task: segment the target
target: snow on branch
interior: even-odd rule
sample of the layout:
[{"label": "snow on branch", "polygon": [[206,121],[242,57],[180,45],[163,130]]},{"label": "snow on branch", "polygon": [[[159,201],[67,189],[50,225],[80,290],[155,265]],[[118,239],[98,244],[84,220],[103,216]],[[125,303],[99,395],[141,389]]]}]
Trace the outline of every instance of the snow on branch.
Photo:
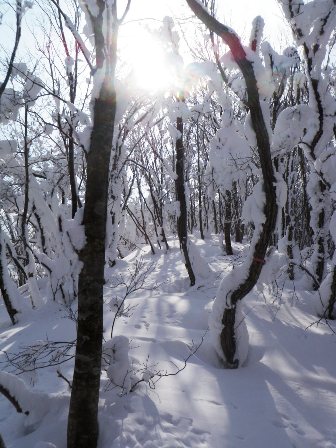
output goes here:
[{"label": "snow on branch", "polygon": [[27,418],[26,424],[33,425],[42,420],[49,410],[50,408],[50,397],[45,393],[39,391],[35,391],[29,388],[22,379],[18,378],[16,375],[6,372],[0,372],[0,393],[9,400],[12,405],[13,405],[18,413],[22,413],[26,415],[28,419]]},{"label": "snow on branch", "polygon": [[186,0],[187,3],[197,17],[213,32],[220,36],[229,47],[236,62],[246,59],[246,53],[241,43],[239,38],[234,30],[218,21],[217,19],[210,15],[206,8],[197,0]]},{"label": "snow on branch", "polygon": [[251,50],[255,52],[259,49],[261,41],[263,35],[264,25],[264,21],[262,17],[261,16],[257,16],[253,21],[252,26],[253,24],[253,26],[250,39],[250,46]]},{"label": "snow on branch", "polygon": [[15,375],[5,372],[0,372],[0,393],[7,398],[10,402],[15,408],[18,413],[23,413],[29,416],[29,410],[25,408],[25,399],[30,392],[23,381]]},{"label": "snow on branch", "polygon": [[53,0],[50,0],[55,7],[56,7],[58,11],[62,16],[68,29],[70,30],[74,37],[92,73],[94,73],[95,69],[90,60],[90,54],[83,40],[73,24],[71,20],[64,12],[60,7],[57,1]]}]

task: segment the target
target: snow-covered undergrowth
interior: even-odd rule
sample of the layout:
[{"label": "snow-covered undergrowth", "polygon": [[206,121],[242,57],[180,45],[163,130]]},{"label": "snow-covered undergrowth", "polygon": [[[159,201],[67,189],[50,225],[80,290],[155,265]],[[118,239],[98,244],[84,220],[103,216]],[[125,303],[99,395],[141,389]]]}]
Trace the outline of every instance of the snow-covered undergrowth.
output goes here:
[{"label": "snow-covered undergrowth", "polygon": [[[170,240],[171,250],[151,255],[146,248],[134,252],[106,272],[104,356],[100,402],[100,433],[99,448],[229,448],[233,447],[272,448],[336,448],[336,364],[334,360],[336,334],[323,322],[310,326],[316,319],[312,294],[287,281],[283,289],[280,278],[277,292],[265,283],[247,297],[242,308],[249,334],[249,355],[243,368],[236,370],[225,370],[210,343],[207,329],[209,312],[221,277],[229,273],[233,265],[242,263],[247,250],[241,245],[234,245],[235,256],[224,257],[217,239],[193,240],[194,257],[198,249],[202,258],[200,269],[205,273],[207,261],[210,268],[207,275],[200,276],[195,286],[190,288],[177,243]],[[25,409],[32,409],[29,415],[17,413],[13,405],[4,397],[0,396],[0,431],[8,448],[66,448],[66,428],[69,394],[68,384],[61,376],[71,380],[73,360],[69,359],[65,364],[52,366],[19,375],[25,385],[6,375],[0,376],[21,402]],[[23,346],[41,347],[45,341],[64,343],[75,339],[74,313],[54,302],[49,302],[36,310],[26,310],[15,327],[11,325],[2,303],[0,310],[0,349],[17,354]],[[122,280],[126,279],[141,256],[146,267],[152,263],[146,282],[121,302],[123,291]],[[111,330],[117,308],[120,316],[115,321],[111,341]],[[2,365],[2,370],[13,372],[15,367]],[[64,350],[64,344],[59,344],[59,351]]]}]

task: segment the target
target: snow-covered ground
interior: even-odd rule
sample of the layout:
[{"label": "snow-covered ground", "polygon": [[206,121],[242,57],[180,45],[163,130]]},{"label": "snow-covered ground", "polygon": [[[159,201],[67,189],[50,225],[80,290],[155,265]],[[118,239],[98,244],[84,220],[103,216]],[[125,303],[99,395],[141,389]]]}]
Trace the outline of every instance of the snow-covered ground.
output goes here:
[{"label": "snow-covered ground", "polygon": [[[99,448],[232,448],[236,447],[261,448],[336,448],[336,365],[335,361],[336,327],[331,321],[330,328],[321,321],[317,326],[312,303],[312,294],[289,282],[283,290],[280,278],[278,293],[267,288],[256,290],[246,298],[244,308],[250,340],[248,362],[239,370],[224,370],[210,343],[207,331],[208,317],[220,278],[232,269],[232,264],[242,262],[246,248],[236,244],[234,257],[224,257],[216,239],[194,240],[197,248],[192,250],[201,276],[194,287],[190,288],[177,243],[171,240],[171,251],[151,255],[147,249],[137,250],[108,270],[105,300],[105,351],[110,353],[102,381],[100,405],[100,433]],[[46,367],[36,372],[20,374],[28,389],[21,382],[13,386],[29,409],[35,409],[29,415],[19,414],[6,398],[0,396],[0,431],[8,448],[65,448],[67,412],[69,393],[68,385],[57,373],[58,368],[64,377],[71,379],[72,359],[60,366]],[[74,316],[63,306],[50,302],[36,310],[27,310],[16,327],[11,326],[2,304],[0,310],[0,349],[15,353],[22,347],[38,341],[73,341],[75,336]],[[111,282],[115,284],[128,278],[138,260],[148,267],[152,263],[151,272],[142,288],[127,297],[122,314],[114,324],[113,336],[126,336],[130,341],[129,359],[127,355],[127,339],[120,338],[110,341],[111,328],[115,314],[113,310],[124,289],[121,285],[111,289]],[[123,389],[113,386],[108,376],[115,378],[123,378]],[[138,380],[144,380],[131,392],[126,393]],[[112,344],[119,344],[121,349],[114,354]],[[2,364],[2,370],[13,371],[12,367]],[[121,374],[127,367],[130,374]],[[0,380],[9,381],[5,374]]]}]

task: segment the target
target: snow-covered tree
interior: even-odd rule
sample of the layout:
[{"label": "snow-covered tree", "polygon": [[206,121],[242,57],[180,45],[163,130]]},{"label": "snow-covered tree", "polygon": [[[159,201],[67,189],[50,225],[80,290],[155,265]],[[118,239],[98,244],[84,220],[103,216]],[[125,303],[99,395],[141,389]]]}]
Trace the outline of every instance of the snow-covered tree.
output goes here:
[{"label": "snow-covered tree", "polygon": [[[305,63],[305,75],[308,87],[308,103],[283,110],[281,124],[287,126],[292,126],[292,132],[288,136],[292,145],[299,144],[305,153],[311,167],[308,185],[308,192],[311,209],[311,227],[313,231],[313,246],[312,263],[316,289],[321,283],[321,291],[317,294],[320,304],[320,315],[326,313],[330,318],[334,316],[334,309],[336,290],[336,270],[334,261],[332,261],[332,272],[326,277],[324,281],[328,251],[329,226],[332,231],[332,190],[335,183],[335,170],[331,167],[335,166],[335,143],[334,138],[336,110],[336,103],[332,84],[330,82],[330,52],[333,46],[333,36],[336,20],[336,7],[335,2],[331,0],[304,2],[284,1],[279,1],[285,15],[291,27],[296,43],[300,47]],[[296,132],[294,132],[293,123],[295,123]],[[279,136],[281,130],[277,129]]]},{"label": "snow-covered tree", "polygon": [[80,253],[80,260],[83,265],[79,275],[78,292],[78,321],[75,364],[68,422],[68,448],[74,448],[79,446],[96,447],[98,435],[98,423],[97,419],[101,366],[103,326],[103,295],[108,194],[109,171],[114,132],[117,103],[115,81],[115,73],[117,58],[117,46],[118,28],[130,5],[130,0],[121,19],[117,14],[117,2],[99,1],[95,2],[86,2],[83,6],[90,34],[94,40],[95,62],[92,96],[92,128],[87,158],[87,176],[84,213],[82,224],[85,232],[85,243]]},{"label": "snow-covered tree", "polygon": [[277,206],[275,186],[276,182],[272,163],[268,116],[265,112],[265,105],[263,99],[263,93],[259,91],[258,82],[262,68],[256,48],[244,49],[237,34],[232,30],[218,21],[197,1],[187,0],[188,4],[200,20],[210,29],[221,37],[231,50],[231,56],[241,71],[245,83],[248,107],[250,115],[251,131],[256,143],[261,173],[261,179],[254,189],[250,211],[253,212],[253,219],[255,228],[249,255],[243,265],[233,270],[222,282],[218,290],[212,313],[210,330],[212,334],[215,347],[219,355],[229,368],[236,368],[243,363],[247,356],[246,343],[246,328],[241,313],[241,301],[252,289],[257,281],[264,263],[268,245],[276,224]]}]

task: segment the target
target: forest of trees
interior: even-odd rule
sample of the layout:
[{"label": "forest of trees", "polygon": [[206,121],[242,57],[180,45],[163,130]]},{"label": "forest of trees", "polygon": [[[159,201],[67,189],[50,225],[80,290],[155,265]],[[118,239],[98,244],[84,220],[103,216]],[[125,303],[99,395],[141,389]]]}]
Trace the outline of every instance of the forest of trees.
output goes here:
[{"label": "forest of trees", "polygon": [[[0,225],[0,286],[2,298],[12,325],[18,325],[27,305],[36,310],[48,299],[69,307],[78,306],[74,372],[72,381],[67,440],[68,448],[96,447],[99,430],[97,418],[102,360],[104,267],[117,269],[117,262],[141,245],[149,245],[152,253],[170,250],[170,238],[178,237],[191,287],[198,281],[190,236],[195,234],[206,242],[208,235],[218,235],[226,255],[233,255],[232,242],[248,244],[249,250],[246,259],[221,280],[210,317],[209,327],[215,350],[226,368],[236,369],[246,361],[242,325],[236,326],[242,301],[255,286],[263,270],[278,263],[286,267],[288,282],[305,273],[309,291],[316,291],[316,317],[329,320],[336,319],[336,218],[335,209],[336,163],[336,113],[335,80],[336,0],[277,0],[292,32],[291,46],[276,51],[263,37],[264,20],[257,16],[252,25],[250,41],[243,43],[238,34],[216,17],[216,0],[185,0],[194,16],[188,25],[204,40],[196,48],[192,36],[182,35],[172,18],[166,16],[156,30],[177,83],[160,94],[152,95],[127,88],[130,76],[123,64],[122,48],[118,50],[118,34],[132,7],[132,2],[100,0],[50,0],[43,2],[7,1],[2,21],[11,21],[14,32],[8,51],[1,54],[0,115],[0,187],[1,202]],[[23,30],[32,7],[41,19],[31,55],[20,54]],[[9,383],[0,377],[0,392],[13,399]],[[183,39],[187,39],[192,63],[184,65]]]}]

